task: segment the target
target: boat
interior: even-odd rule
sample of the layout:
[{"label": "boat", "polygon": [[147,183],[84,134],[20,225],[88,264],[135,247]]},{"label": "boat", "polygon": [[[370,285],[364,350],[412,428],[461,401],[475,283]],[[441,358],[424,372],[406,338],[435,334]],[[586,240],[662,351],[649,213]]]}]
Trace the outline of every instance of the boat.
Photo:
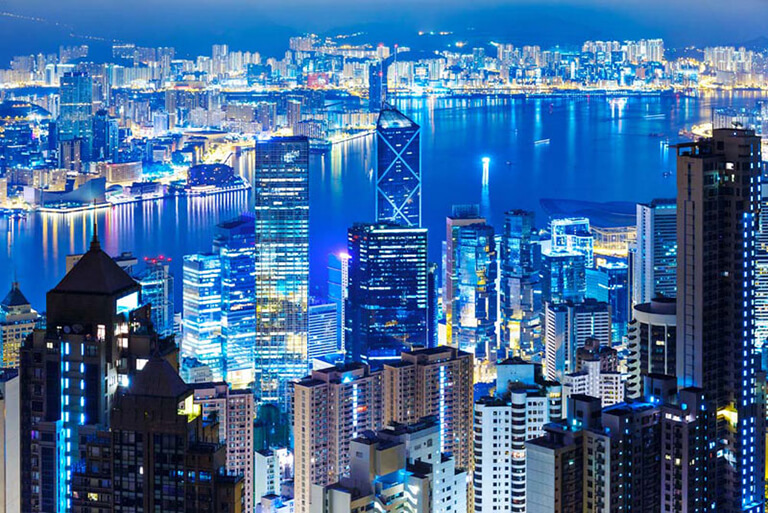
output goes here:
[{"label": "boat", "polygon": [[538,146],[541,145],[547,145],[550,143],[550,139],[548,138],[544,139],[537,140],[533,143]]}]

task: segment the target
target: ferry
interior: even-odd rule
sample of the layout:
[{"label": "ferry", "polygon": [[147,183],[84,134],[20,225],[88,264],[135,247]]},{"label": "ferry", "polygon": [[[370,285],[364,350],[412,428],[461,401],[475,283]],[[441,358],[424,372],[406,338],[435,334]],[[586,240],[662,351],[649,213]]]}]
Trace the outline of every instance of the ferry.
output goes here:
[{"label": "ferry", "polygon": [[545,145],[549,145],[550,144],[550,140],[549,138],[545,138],[547,139],[543,139],[537,140],[533,143],[537,146]]}]

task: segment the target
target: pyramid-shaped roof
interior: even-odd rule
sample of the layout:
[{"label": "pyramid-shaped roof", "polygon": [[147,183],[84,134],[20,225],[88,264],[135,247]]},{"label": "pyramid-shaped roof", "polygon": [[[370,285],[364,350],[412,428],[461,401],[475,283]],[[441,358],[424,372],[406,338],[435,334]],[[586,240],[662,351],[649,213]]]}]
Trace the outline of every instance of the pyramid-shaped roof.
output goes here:
[{"label": "pyramid-shaped roof", "polygon": [[177,372],[169,362],[163,358],[158,356],[153,356],[145,365],[143,369],[138,373],[129,389],[129,394],[147,396],[177,398],[182,396],[186,393],[190,392],[190,388],[181,378]]},{"label": "pyramid-shaped roof", "polygon": [[0,306],[7,307],[23,306],[31,304],[30,303],[20,290],[18,282],[13,282],[11,289],[5,297],[0,304]]},{"label": "pyramid-shaped roof", "polygon": [[106,253],[102,250],[95,234],[89,250],[85,253],[70,271],[53,290],[57,292],[112,295],[139,285]]}]

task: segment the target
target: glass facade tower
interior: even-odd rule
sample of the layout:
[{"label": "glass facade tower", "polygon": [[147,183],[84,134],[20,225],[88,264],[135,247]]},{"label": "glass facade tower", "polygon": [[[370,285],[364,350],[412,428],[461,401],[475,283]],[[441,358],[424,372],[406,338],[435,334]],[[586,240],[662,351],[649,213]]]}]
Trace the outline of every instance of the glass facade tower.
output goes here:
[{"label": "glass facade tower", "polygon": [[288,383],[303,378],[308,371],[307,339],[308,332],[309,242],[309,143],[305,137],[287,137],[261,141],[256,144],[254,181],[256,252],[256,314],[255,391],[259,403],[276,403],[287,409],[289,400]]},{"label": "glass facade tower", "polygon": [[92,80],[85,72],[67,72],[61,79],[60,115],[58,119],[58,135],[60,140],[67,140],[82,139],[82,154],[87,161],[91,155],[93,138],[92,129],[92,93],[93,84]]},{"label": "glass facade tower", "polygon": [[376,218],[378,222],[384,222],[413,227],[421,227],[421,157],[420,142],[421,128],[415,122],[391,106],[386,106],[380,113],[377,124],[377,151]]},{"label": "glass facade tower", "polygon": [[222,352],[221,336],[221,262],[217,254],[194,254],[184,256],[183,269],[183,319],[181,353],[183,357],[192,357],[210,368],[213,380],[220,381],[225,378],[225,369]]}]

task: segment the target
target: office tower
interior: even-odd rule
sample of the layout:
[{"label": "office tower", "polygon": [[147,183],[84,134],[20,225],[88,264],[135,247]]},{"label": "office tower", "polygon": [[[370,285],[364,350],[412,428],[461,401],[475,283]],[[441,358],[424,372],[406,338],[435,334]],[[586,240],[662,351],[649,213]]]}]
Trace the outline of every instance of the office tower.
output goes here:
[{"label": "office tower", "polygon": [[392,106],[385,105],[379,116],[376,129],[377,137],[376,209],[376,222],[385,222],[410,227],[420,227],[422,195],[421,182],[421,169],[420,126]]},{"label": "office tower", "polygon": [[628,335],[628,353],[627,366],[629,374],[627,381],[627,397],[635,399],[645,396],[642,386],[644,375],[654,374],[675,375],[676,371],[676,323],[676,298],[657,297],[650,302],[635,305],[633,320],[630,324]]},{"label": "office tower", "polygon": [[346,315],[347,322],[345,340],[347,357],[354,361],[362,361],[376,368],[386,361],[396,361],[402,352],[421,346],[426,346],[428,341],[428,286],[427,229],[384,225],[357,224],[348,230],[349,282]]},{"label": "office tower", "polygon": [[348,297],[349,273],[349,256],[346,252],[330,253],[328,261],[328,299],[337,305],[337,351],[345,352],[346,301]]},{"label": "office tower", "polygon": [[382,61],[374,61],[369,63],[369,87],[368,91],[369,95],[369,102],[368,104],[370,112],[380,112],[384,106],[386,99],[386,68]]},{"label": "office tower", "polygon": [[590,226],[589,219],[584,217],[579,217],[575,218],[550,219],[551,249],[554,252],[564,251],[576,253],[584,255],[585,263],[585,268],[592,268],[594,263],[594,238],[590,230]]},{"label": "office tower", "polygon": [[310,512],[310,497],[312,485],[325,486],[334,483],[350,472],[351,441],[367,430],[379,430],[382,425],[382,378],[380,372],[371,372],[368,366],[360,363],[353,363],[343,366],[318,370],[293,385],[293,401],[294,477],[294,492],[296,513],[306,513]]},{"label": "office tower", "polygon": [[600,345],[610,345],[611,327],[610,311],[608,304],[588,299],[580,303],[569,302],[554,304],[550,303],[546,304],[544,320],[546,375],[548,379],[555,381],[562,381],[564,374],[576,371],[576,351],[585,345],[588,339],[593,338],[598,340]]},{"label": "office tower", "polygon": [[373,433],[368,432],[350,441],[351,460],[349,476],[331,485],[312,485],[310,513],[343,513],[369,511],[401,511],[407,513],[425,510],[429,511],[430,501],[429,479],[424,476],[406,471],[406,456],[404,444],[380,439]]},{"label": "office tower", "polygon": [[597,398],[601,400],[602,407],[607,407],[622,402],[624,398],[624,383],[620,372],[616,370],[606,370],[602,368],[600,358],[583,360],[578,370],[565,374],[563,378],[563,396],[566,403],[568,397],[576,395],[585,395]]},{"label": "office tower", "polygon": [[630,306],[628,264],[622,261],[601,258],[597,260],[596,268],[586,270],[586,290],[585,297],[608,303],[611,309],[612,321],[612,340],[619,344],[627,332],[627,326],[629,319],[629,310]]},{"label": "office tower", "polygon": [[475,449],[474,454],[474,509],[476,513],[499,511],[526,512],[526,441],[543,435],[543,429],[546,424],[560,420],[562,415],[561,388],[559,383],[540,380],[540,372],[528,372],[536,366],[527,362],[517,359],[502,364],[509,367],[521,367],[518,371],[508,371],[517,376],[516,380],[497,383],[498,396],[482,398],[475,403],[474,422]]},{"label": "office tower", "polygon": [[18,369],[2,369],[0,373],[0,456],[2,460],[0,467],[0,510],[7,512],[17,512],[22,511],[21,493],[21,456],[20,387]]},{"label": "office tower", "polygon": [[253,510],[254,504],[259,497],[254,497],[254,481],[255,471],[254,467],[253,426],[255,415],[253,393],[249,390],[231,390],[226,382],[218,383],[201,383],[189,386],[193,393],[194,403],[199,406],[204,422],[218,423],[218,441],[226,445],[226,470],[228,474],[243,476],[244,511],[249,512]]},{"label": "office tower", "polygon": [[427,326],[427,347],[437,347],[439,343],[439,336],[440,326],[439,322],[441,310],[439,302],[440,290],[439,286],[440,276],[438,263],[430,262],[427,268],[427,303],[428,307]]},{"label": "office tower", "polygon": [[657,296],[675,297],[677,289],[676,273],[677,265],[677,216],[676,201],[672,199],[656,199],[647,204],[637,204],[637,230],[636,249],[633,259],[632,305],[648,303]]},{"label": "office tower", "polygon": [[288,99],[286,103],[286,112],[287,126],[295,130],[301,120],[301,101],[294,99]]},{"label": "office tower", "polygon": [[497,263],[494,230],[479,215],[479,209],[476,205],[454,206],[452,215],[446,219],[446,243],[444,293],[443,301],[446,323],[446,344],[474,354],[476,363],[482,361],[494,363],[497,357],[496,328],[495,330],[497,303],[496,281]]},{"label": "office tower", "polygon": [[677,222],[678,244],[677,343],[676,372],[680,388],[695,386],[703,389],[706,400],[727,421],[717,423],[717,431],[709,439],[717,442],[718,511],[762,511],[764,503],[764,420],[758,400],[757,373],[760,365],[755,346],[755,246],[760,204],[760,186],[761,164],[760,139],[750,130],[721,129],[713,131],[713,137],[677,147],[678,171]]},{"label": "office tower", "polygon": [[81,160],[90,161],[93,141],[92,122],[92,90],[93,86],[92,79],[85,72],[66,72],[61,79],[60,115],[57,121],[59,141],[70,141],[78,139],[81,141]]},{"label": "office tower", "polygon": [[260,141],[256,143],[254,184],[256,241],[256,320],[255,391],[259,403],[278,403],[287,411],[289,394],[288,383],[302,378],[308,370],[307,339],[308,321],[309,239],[309,141],[301,136]]},{"label": "office tower", "polygon": [[458,467],[469,471],[472,467],[472,447],[473,355],[447,346],[441,346],[436,348],[419,349],[402,353],[401,361],[385,365],[383,372],[383,423],[389,426],[392,422],[413,423],[427,416],[436,416],[441,429],[440,451],[452,454]]},{"label": "office tower", "polygon": [[539,278],[538,273],[541,262],[540,247],[535,241],[534,220],[534,212],[519,210],[512,210],[505,213],[504,227],[500,247],[500,282],[499,291],[500,313],[500,349],[507,352],[507,356],[519,355],[523,352],[531,351],[535,331],[538,326],[541,307],[541,298],[534,292]]},{"label": "office tower", "polygon": [[217,225],[213,246],[220,260],[221,272],[221,341],[226,380],[234,388],[245,388],[254,382],[254,352],[256,324],[256,310],[254,298],[254,291],[256,270],[255,257],[255,241],[256,237],[253,216],[242,215],[237,218]]},{"label": "office tower", "polygon": [[130,387],[117,398],[112,413],[111,423],[112,437],[114,510],[131,512],[148,511],[179,512],[193,511],[214,513],[220,511],[243,512],[244,485],[242,476],[226,474],[227,447],[220,444],[216,425],[206,425],[194,401],[193,390],[184,383],[169,362],[158,357],[152,357],[138,374]]},{"label": "office tower", "polygon": [[101,109],[94,116],[92,124],[93,138],[93,160],[97,161],[108,160],[116,160],[119,141],[119,129],[118,120],[109,116],[107,110]]},{"label": "office tower", "polygon": [[36,329],[22,346],[20,364],[21,402],[29,407],[22,408],[21,419],[22,503],[32,511],[71,511],[72,473],[80,454],[81,432],[109,428],[109,418],[116,393],[129,385],[137,371],[151,355],[167,353],[175,348],[160,346],[151,324],[149,306],[139,306],[140,286],[101,249],[95,236],[89,250],[47,296],[47,329]]},{"label": "office tower", "polygon": [[422,511],[467,512],[467,471],[457,470],[454,458],[440,451],[440,427],[435,416],[425,418],[414,424],[404,424],[394,423],[389,427],[378,432],[378,438],[405,445],[406,471],[428,477],[431,498],[423,506]]},{"label": "office tower", "polygon": [[336,303],[324,303],[320,302],[316,304],[310,304],[309,309],[308,352],[308,357],[311,361],[316,358],[322,358],[337,351],[337,324],[338,316]]},{"label": "office tower", "polygon": [[145,258],[145,269],[136,278],[142,289],[142,302],[151,304],[151,317],[155,330],[159,336],[165,337],[174,335],[174,278],[170,271],[170,265],[171,259],[161,255],[155,258]]},{"label": "office tower", "polygon": [[579,302],[584,299],[586,292],[585,258],[583,254],[573,252],[557,250],[542,250],[541,289],[542,301],[554,303],[569,301]]},{"label": "office tower", "polygon": [[193,358],[210,369],[214,381],[224,380],[225,368],[221,340],[221,262],[217,254],[184,255],[183,272],[183,336],[180,348],[182,356]]},{"label": "office tower", "polygon": [[17,282],[13,282],[11,289],[0,303],[0,349],[2,353],[2,368],[18,368],[19,362],[19,350],[25,339],[34,329],[39,316],[21,291]]}]

